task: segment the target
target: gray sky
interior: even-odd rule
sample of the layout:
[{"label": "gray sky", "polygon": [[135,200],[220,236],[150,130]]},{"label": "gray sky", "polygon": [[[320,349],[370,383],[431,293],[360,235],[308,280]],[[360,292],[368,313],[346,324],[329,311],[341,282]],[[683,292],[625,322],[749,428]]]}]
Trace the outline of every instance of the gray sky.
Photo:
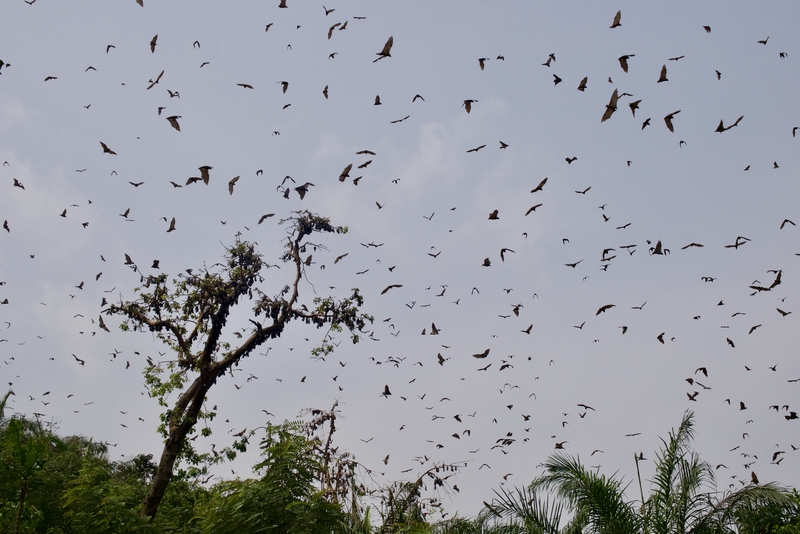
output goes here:
[{"label": "gray sky", "polygon": [[[1,48],[0,115],[0,214],[10,231],[0,231],[0,297],[0,376],[15,392],[12,409],[58,422],[61,430],[117,444],[111,454],[160,453],[157,403],[143,395],[142,367],[163,348],[147,333],[102,332],[96,325],[101,299],[133,298],[138,276],[122,263],[128,253],[147,275],[153,259],[170,275],[218,261],[237,233],[258,243],[268,263],[277,263],[285,230],[276,221],[297,208],[319,212],[351,232],[323,239],[329,251],[316,251],[301,294],[309,305],[315,294],[344,296],[358,286],[366,297],[364,311],[375,315],[374,338],[354,346],[345,340],[326,362],[309,358],[324,332],[293,323],[265,355],[254,355],[212,389],[209,399],[220,414],[204,447],[229,443],[231,433],[265,424],[264,408],[279,422],[309,407],[328,408],[337,398],[343,411],[338,442],[387,481],[415,475],[435,461],[470,461],[454,481],[462,491],[443,496],[449,513],[474,514],[499,484],[527,484],[559,441],[588,464],[633,479],[635,452],[650,457],[687,408],[697,412],[697,451],[716,466],[721,491],[756,471],[760,480],[798,484],[798,422],[784,419],[797,405],[800,371],[796,356],[799,245],[798,224],[799,116],[797,2],[676,2],[655,6],[632,2],[348,1],[327,5],[290,0],[285,10],[276,1],[145,3],[144,9],[131,0],[66,2],[13,0],[5,5]],[[285,176],[314,185],[304,200],[275,190]],[[289,281],[288,272],[270,269],[263,287],[272,294]],[[210,183],[177,188],[203,165],[213,166]],[[253,454],[217,472],[248,477]],[[600,121],[615,88],[622,95],[610,120]],[[372,63],[390,35],[394,40],[391,57]],[[775,278],[780,269],[782,284],[754,295],[750,285],[770,286]],[[232,318],[235,329],[249,325],[245,309]],[[340,184],[337,176],[352,162],[351,178]],[[743,115],[738,126],[717,134],[720,118],[726,127]],[[514,444],[492,450],[511,431]],[[648,254],[658,241],[670,254]],[[670,133],[663,117],[677,110]],[[165,119],[179,115],[180,133]],[[621,27],[608,28],[620,9]],[[617,58],[630,55],[626,74]],[[231,196],[226,183],[241,175]],[[628,104],[642,99],[634,118]],[[668,82],[656,83],[665,64]],[[468,115],[462,103],[476,99]],[[380,296],[387,284],[403,284]],[[490,348],[486,360],[471,357]],[[117,153],[104,155],[100,141]]]}]

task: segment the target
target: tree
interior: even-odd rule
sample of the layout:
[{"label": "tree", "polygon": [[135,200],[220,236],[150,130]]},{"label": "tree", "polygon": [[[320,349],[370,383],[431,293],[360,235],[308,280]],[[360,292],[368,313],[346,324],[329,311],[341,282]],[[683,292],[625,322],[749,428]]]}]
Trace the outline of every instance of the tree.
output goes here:
[{"label": "tree", "polygon": [[9,398],[9,397],[15,393],[11,390],[9,390],[3,397],[0,401],[0,423],[5,417],[5,408]]},{"label": "tree", "polygon": [[574,521],[582,523],[588,527],[588,532],[601,533],[620,533],[631,534],[642,532],[640,518],[635,507],[625,499],[624,488],[619,480],[614,477],[607,477],[586,469],[579,460],[563,455],[554,455],[544,463],[547,473],[531,484],[531,490],[552,489],[562,498],[573,513]]},{"label": "tree", "polygon": [[124,462],[108,460],[108,447],[104,444],[90,442],[84,447],[80,466],[55,504],[66,516],[64,532],[91,533],[178,532],[189,534],[201,532],[195,516],[197,503],[206,499],[208,492],[194,480],[173,477],[161,503],[158,515],[152,522],[138,513],[156,467],[152,462],[152,455],[138,455]]},{"label": "tree", "polygon": [[564,503],[552,498],[548,495],[538,495],[535,490],[529,487],[510,489],[503,488],[499,491],[495,491],[496,497],[491,504],[485,503],[487,515],[493,516],[497,518],[505,518],[507,522],[505,532],[523,532],[529,534],[579,534],[584,525],[579,515],[562,528],[562,518],[564,514]]},{"label": "tree", "polygon": [[221,534],[238,532],[312,534],[319,532],[350,534],[372,534],[369,507],[364,509],[360,500],[368,492],[362,481],[369,471],[356,461],[351,454],[333,445],[333,436],[336,431],[337,401],[329,411],[316,409],[308,411],[309,419],[286,422],[280,425],[266,424],[265,437],[261,440],[262,460],[253,468],[260,478],[220,482],[212,488],[210,497],[204,505],[199,507],[197,516],[205,534]]},{"label": "tree", "polygon": [[440,488],[445,491],[449,491],[447,480],[455,475],[462,466],[458,464],[436,463],[421,474],[414,481],[397,481],[380,490],[380,499],[382,522],[379,532],[383,534],[405,533],[410,534],[422,534],[430,532],[431,526],[428,522],[428,516],[441,511],[442,503],[437,496],[423,497],[422,491],[428,489],[425,482],[432,482],[432,488],[435,493]]},{"label": "tree", "polygon": [[63,501],[67,516],[70,520],[70,527],[78,532],[117,533],[130,533],[140,531],[150,526],[137,512],[136,505],[141,499],[144,487],[140,484],[132,484],[118,478],[107,460],[105,448],[90,447],[85,451],[82,464],[78,474],[64,494]]},{"label": "tree", "polygon": [[794,488],[789,495],[788,502],[772,503],[762,507],[748,506],[741,506],[736,511],[736,521],[738,534],[800,534],[800,494]]},{"label": "tree", "polygon": [[[280,223],[288,223],[285,249],[280,261],[294,267],[290,283],[270,297],[257,286],[263,281],[261,270],[278,266],[266,264],[251,242],[238,241],[227,250],[222,264],[181,274],[170,284],[166,274],[142,277],[142,288],[137,288],[138,300],[109,305],[105,314],[123,316],[122,330],[150,330],[174,352],[175,358],[165,364],[151,362],[145,373],[151,393],[166,408],[160,429],[166,441],[149,490],[141,507],[141,516],[153,518],[171,478],[179,457],[200,461],[187,440],[200,418],[211,418],[216,414],[203,408],[208,392],[218,379],[267,340],[279,337],[290,322],[296,320],[328,329],[320,346],[312,352],[318,356],[331,352],[334,348],[332,333],[348,328],[353,343],[359,342],[359,334],[373,318],[359,312],[364,300],[356,288],[348,298],[340,299],[315,297],[313,310],[299,303],[300,287],[306,265],[310,264],[310,256],[304,260],[301,255],[309,249],[324,249],[323,245],[305,241],[314,233],[346,233],[347,227],[333,227],[328,219],[305,211],[299,211]],[[220,340],[231,312],[241,299],[251,300],[253,317],[246,328],[247,334],[238,346]],[[176,390],[179,396],[170,407],[167,397]],[[233,445],[241,450],[245,446],[246,438]],[[211,432],[205,427],[204,436]]]},{"label": "tree", "polygon": [[11,460],[7,466],[12,476],[19,481],[18,499],[13,529],[14,534],[19,533],[30,485],[33,479],[43,468],[50,443],[48,434],[44,432],[40,425],[36,425],[32,432],[27,432],[25,421],[14,418],[9,421],[5,432],[7,443],[7,447],[11,453]]},{"label": "tree", "polygon": [[60,505],[62,493],[79,469],[81,452],[86,445],[85,439],[73,436],[61,438],[37,419],[16,415],[7,421],[0,420],[0,532],[33,532],[58,531],[67,523]]},{"label": "tree", "polygon": [[247,532],[255,533],[286,532],[299,533],[330,532],[345,520],[346,516],[338,504],[327,499],[324,491],[320,489],[323,466],[320,441],[303,435],[301,421],[276,426],[267,425],[266,436],[261,442],[263,460],[253,468],[262,475],[259,479],[235,480],[222,482],[213,488],[215,495],[204,518],[203,531],[212,534]]},{"label": "tree", "polygon": [[626,499],[623,484],[615,476],[607,477],[586,469],[577,458],[556,454],[545,462],[546,473],[531,483],[530,490],[554,491],[574,513],[573,521],[585,525],[584,532],[601,533],[693,534],[738,532],[737,516],[743,517],[743,510],[751,515],[775,506],[789,506],[789,497],[786,489],[773,484],[749,484],[736,491],[722,493],[715,490],[713,467],[688,448],[693,435],[693,413],[687,412],[677,430],[673,430],[657,455],[650,493],[646,500],[640,483],[640,505]]}]

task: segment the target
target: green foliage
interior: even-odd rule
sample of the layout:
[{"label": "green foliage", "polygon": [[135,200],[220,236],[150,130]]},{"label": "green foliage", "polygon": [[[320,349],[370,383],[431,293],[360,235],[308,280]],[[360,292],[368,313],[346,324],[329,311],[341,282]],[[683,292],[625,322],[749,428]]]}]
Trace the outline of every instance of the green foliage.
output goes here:
[{"label": "green foliage", "polygon": [[787,501],[771,503],[762,506],[752,505],[743,505],[738,507],[735,512],[738,529],[738,534],[800,534],[800,494],[794,488],[789,495]]},{"label": "green foliage", "polygon": [[[397,482],[376,490],[367,489],[356,474],[360,466],[346,452],[339,452],[332,442],[337,414],[336,405],[329,411],[311,410],[309,420],[266,426],[261,459],[253,468],[257,478],[220,482],[208,491],[180,472],[174,476],[162,500],[156,519],[141,518],[139,505],[158,470],[151,455],[139,455],[121,463],[108,461],[106,445],[79,437],[58,437],[52,430],[22,416],[0,421],[0,532],[63,534],[128,533],[200,533],[363,534],[381,533],[482,534],[676,533],[687,534],[800,534],[800,494],[771,484],[750,484],[734,492],[715,492],[712,470],[689,449],[694,427],[691,414],[686,414],[679,427],[670,433],[657,454],[650,490],[644,502],[626,501],[623,482],[586,469],[577,459],[555,454],[545,463],[546,473],[528,487],[496,490],[494,499],[473,520],[458,516],[432,523],[429,518],[442,506],[436,498],[422,496],[427,484],[442,489],[458,467],[439,463],[413,481]],[[373,524],[366,500],[377,496],[382,522]]]},{"label": "green foliage", "polygon": [[0,421],[2,421],[5,417],[5,408],[9,397],[15,393],[11,390],[9,390],[3,397],[0,401]]},{"label": "green foliage", "polygon": [[0,525],[9,532],[25,532],[41,523],[57,522],[48,503],[64,482],[58,463],[51,465],[50,459],[59,452],[67,448],[66,444],[43,428],[39,421],[32,421],[22,418],[12,418],[1,426],[2,448],[0,455],[0,491],[3,498],[0,508]]},{"label": "green foliage", "polygon": [[330,297],[324,298],[318,297],[314,298],[314,317],[311,321],[319,328],[330,323],[329,331],[322,341],[320,346],[313,349],[311,354],[317,357],[325,356],[333,352],[335,345],[330,332],[342,332],[345,326],[351,333],[351,342],[355,344],[360,341],[359,333],[364,331],[368,323],[372,323],[374,319],[371,315],[359,313],[364,301],[358,288],[353,288],[351,296],[340,301],[336,301]]},{"label": "green foliage", "polygon": [[421,496],[421,484],[414,482],[398,482],[388,487],[384,498],[385,508],[381,533],[396,532],[419,532],[422,527],[427,525],[422,509]]},{"label": "green foliage", "polygon": [[693,435],[693,415],[687,411],[677,430],[671,431],[657,455],[649,496],[638,505],[625,497],[625,486],[615,476],[607,477],[588,470],[581,464],[579,459],[556,454],[545,462],[546,473],[532,483],[529,489],[533,491],[551,491],[565,503],[573,513],[573,520],[561,532],[583,525],[583,532],[633,534],[637,533],[658,534],[691,534],[749,532],[769,532],[765,529],[783,522],[791,510],[797,510],[793,507],[785,489],[771,484],[758,485],[752,484],[733,492],[717,492],[714,485],[714,471],[710,465],[702,461],[689,447]]},{"label": "green foliage", "polygon": [[25,426],[22,420],[12,419],[6,429],[6,439],[13,460],[9,467],[21,480],[27,480],[37,471],[41,470],[44,463],[48,445],[45,434],[40,431],[31,436],[25,436]]},{"label": "green foliage", "polygon": [[[328,219],[303,210],[280,222],[290,223],[286,243],[286,251],[280,258],[285,263],[294,263],[298,271],[292,285],[287,285],[270,297],[257,286],[263,281],[262,269],[271,267],[256,250],[254,242],[238,241],[227,250],[222,263],[195,272],[189,269],[170,282],[165,273],[143,277],[137,300],[109,306],[105,313],[122,315],[124,319],[120,327],[124,330],[150,330],[174,352],[176,359],[157,363],[148,359],[145,380],[151,396],[167,409],[162,416],[161,433],[167,438],[170,426],[179,423],[175,418],[181,415],[167,403],[170,394],[184,389],[194,373],[209,372],[218,377],[268,339],[280,337],[287,322],[296,319],[321,327],[328,324],[331,331],[340,332],[346,327],[352,334],[351,339],[355,344],[360,339],[358,335],[374,318],[359,311],[365,301],[355,288],[351,296],[342,300],[318,297],[314,299],[314,311],[295,307],[299,293],[300,271],[303,265],[299,255],[308,247],[325,248],[320,244],[302,243],[305,237],[315,232],[346,233],[347,227],[333,227]],[[246,341],[237,347],[218,341],[232,309],[243,297],[252,301],[251,331]],[[332,337],[326,334],[321,346],[313,350],[314,355],[329,354],[333,349]],[[213,411],[201,411],[197,418],[210,420],[216,415]],[[210,459],[194,456],[195,461]]]},{"label": "green foliage", "polygon": [[163,532],[193,532],[189,526],[194,514],[195,502],[205,494],[201,487],[183,480],[175,480],[165,497],[161,515],[155,523],[147,524],[140,519],[138,509],[155,469],[151,455],[139,455],[126,462],[108,462],[107,446],[78,436],[60,437],[37,421],[16,417],[0,423],[0,532],[42,533]]},{"label": "green foliage", "polygon": [[72,526],[77,532],[94,533],[124,533],[141,532],[150,527],[149,523],[141,518],[138,513],[138,506],[144,494],[142,484],[128,484],[114,478],[105,459],[87,452],[77,478],[73,481],[72,485],[64,494],[64,505]]},{"label": "green foliage", "polygon": [[427,489],[427,483],[431,483],[434,493],[440,490],[448,491],[447,480],[458,472],[460,465],[443,463],[437,463],[424,472],[414,481],[395,482],[380,491],[382,524],[378,531],[382,534],[397,533],[425,533],[430,532],[431,526],[428,521],[429,517],[437,512],[441,513],[442,502],[435,496],[423,497],[422,491]]},{"label": "green foliage", "polygon": [[[188,269],[170,282],[165,274],[142,277],[142,286],[136,289],[138,299],[111,305],[103,312],[123,316],[122,330],[149,330],[174,353],[174,358],[165,362],[155,362],[149,358],[144,378],[150,393],[164,409],[159,430],[165,439],[164,449],[149,491],[143,502],[141,514],[153,518],[178,465],[189,465],[181,474],[191,475],[204,473],[210,464],[235,458],[238,452],[246,451],[248,436],[244,436],[218,453],[201,455],[193,447],[189,436],[196,434],[198,421],[209,421],[216,416],[215,410],[205,410],[205,401],[209,390],[217,381],[267,340],[280,337],[288,324],[296,319],[328,330],[319,346],[311,354],[317,356],[330,353],[335,345],[332,333],[349,329],[353,343],[359,342],[359,335],[374,318],[359,311],[365,301],[356,288],[347,299],[315,297],[313,310],[299,303],[300,285],[310,260],[300,258],[309,248],[324,249],[323,245],[309,242],[305,239],[315,233],[345,233],[348,228],[331,226],[329,219],[304,211],[297,211],[280,223],[289,223],[281,261],[294,267],[290,283],[271,296],[261,289],[262,269],[274,267],[265,262],[253,243],[238,240],[227,250],[221,263],[195,271]],[[252,313],[248,325],[235,333],[241,341],[233,342],[224,339],[229,316],[241,300],[250,300]],[[211,430],[207,425],[199,431],[204,436],[210,435]]]},{"label": "green foliage", "polygon": [[520,531],[532,534],[557,534],[561,533],[562,515],[565,509],[562,502],[551,500],[549,495],[537,495],[535,491],[530,488],[515,488],[514,491],[503,489],[495,492],[496,497],[491,505],[487,506],[488,514],[509,519],[508,525],[518,527]]},{"label": "green foliage", "polygon": [[140,516],[139,508],[155,469],[151,455],[139,455],[126,462],[108,462],[104,451],[87,449],[77,476],[63,495],[63,505],[72,532],[88,533],[179,532],[183,533],[200,532],[193,523],[195,503],[204,498],[205,491],[197,485],[182,479],[174,480],[164,497],[161,512],[154,522],[150,522]]},{"label": "green foliage", "polygon": [[88,447],[103,448],[78,437],[60,438],[39,422],[22,417],[15,417],[7,421],[0,421],[0,532],[58,532],[67,528],[68,522],[61,507],[61,496],[80,468],[82,451]]},{"label": "green foliage", "polygon": [[475,518],[471,519],[457,516],[453,518],[439,521],[431,525],[430,530],[431,534],[529,534],[539,532],[535,530],[526,530],[525,526],[519,522],[513,519],[507,520],[501,520],[497,513],[492,511],[488,508],[484,508]]},{"label": "green foliage", "polygon": [[578,459],[560,454],[549,457],[545,464],[546,474],[532,484],[532,488],[552,489],[572,507],[575,516],[585,520],[590,532],[617,533],[634,533],[640,531],[640,519],[632,505],[625,500],[623,487],[617,478],[598,474],[585,468]]},{"label": "green foliage", "polygon": [[325,493],[319,489],[324,462],[320,452],[320,441],[303,435],[300,423],[278,425],[267,425],[266,436],[261,443],[263,460],[254,467],[255,472],[261,475],[258,480],[236,480],[222,483],[215,487],[204,516],[203,532],[211,534],[238,533],[279,533],[308,534],[335,531],[347,518],[339,505],[326,499]]}]

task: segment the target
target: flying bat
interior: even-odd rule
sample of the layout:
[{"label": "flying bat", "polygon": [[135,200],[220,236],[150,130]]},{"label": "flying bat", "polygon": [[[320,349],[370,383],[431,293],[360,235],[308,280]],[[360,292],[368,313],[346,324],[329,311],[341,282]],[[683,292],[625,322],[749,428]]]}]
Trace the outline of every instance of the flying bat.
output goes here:
[{"label": "flying bat", "polygon": [[301,200],[303,200],[305,195],[308,191],[309,186],[314,186],[315,184],[308,182],[305,183],[295,188],[296,193],[297,191],[299,195]]},{"label": "flying bat", "polygon": [[627,73],[628,71],[628,59],[635,56],[634,54],[630,54],[628,55],[624,55],[618,58],[621,67],[624,72]]},{"label": "flying bat", "polygon": [[117,155],[117,153],[110,149],[105,143],[101,142],[100,143],[104,153],[107,153],[113,155]]},{"label": "flying bat", "polygon": [[349,173],[352,168],[352,163],[346,166],[340,175],[339,180],[340,182],[344,182],[347,177],[349,177]]},{"label": "flying bat", "polygon": [[161,72],[154,81],[153,80],[147,88],[147,90],[148,90],[155,86],[157,84],[158,84],[165,71],[163,69]]},{"label": "flying bat", "polygon": [[234,187],[238,180],[239,180],[240,176],[236,176],[229,181],[228,186],[229,194],[232,195],[234,190]]},{"label": "flying bat", "polygon": [[743,118],[743,116],[740,116],[734,123],[726,127],[724,126],[723,121],[724,120],[720,120],[719,124],[715,132],[717,132],[721,133],[730,129],[738,125],[739,123]]},{"label": "flying bat", "polygon": [[621,17],[621,10],[615,14],[612,24],[609,28],[615,28],[621,26],[621,21],[620,23]]},{"label": "flying bat", "polygon": [[395,288],[399,288],[404,286],[401,284],[393,284],[388,286],[382,290],[381,295],[382,295],[388,292],[390,289]]},{"label": "flying bat", "polygon": [[173,128],[180,132],[180,126],[178,122],[178,119],[182,117],[180,116],[172,116],[167,118],[168,121]]},{"label": "flying bat", "polygon": [[546,183],[548,179],[546,176],[532,191],[531,189],[531,193],[534,193],[538,191],[542,191],[543,189],[543,187]]},{"label": "flying bat", "polygon": [[667,76],[667,68],[665,64],[664,64],[661,69],[660,76],[657,82],[658,83],[664,82],[668,81]]},{"label": "flying bat", "polygon": [[619,96],[617,88],[615,89],[611,97],[609,102],[606,107],[606,109],[601,119],[601,123],[609,119],[617,109],[617,104]]},{"label": "flying bat", "polygon": [[380,52],[376,53],[379,57],[374,60],[373,63],[378,61],[387,57],[391,57],[391,49],[393,45],[393,36],[390,36],[385,44],[383,48]]},{"label": "flying bat", "polygon": [[490,349],[486,349],[484,352],[476,354],[473,354],[473,357],[478,359],[482,359],[487,357],[490,351]]},{"label": "flying bat", "polygon": [[678,110],[676,111],[671,113],[664,117],[664,120],[667,127],[671,132],[674,132],[674,129],[672,121],[674,117],[674,115],[678,114],[682,110]]},{"label": "flying bat", "polygon": [[206,165],[198,168],[201,172],[201,178],[206,186],[209,184],[210,178],[209,171],[214,168]]},{"label": "flying bat", "polygon": [[544,204],[540,203],[538,204],[533,206],[526,211],[525,216],[529,215],[530,213],[535,211],[537,208],[542,206]]}]

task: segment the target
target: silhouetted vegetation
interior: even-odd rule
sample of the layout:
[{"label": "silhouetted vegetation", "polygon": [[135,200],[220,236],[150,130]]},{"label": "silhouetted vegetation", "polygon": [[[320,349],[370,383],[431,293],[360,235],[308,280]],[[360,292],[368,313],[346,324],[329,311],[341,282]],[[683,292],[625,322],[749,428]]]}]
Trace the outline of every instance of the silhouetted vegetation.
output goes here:
[{"label": "silhouetted vegetation", "polygon": [[717,492],[713,484],[713,469],[688,448],[692,435],[692,415],[688,414],[659,451],[648,497],[629,501],[621,481],[585,468],[579,459],[557,454],[545,461],[546,472],[527,487],[499,491],[473,519],[459,516],[441,520],[438,492],[452,489],[448,479],[459,471],[457,466],[436,464],[417,479],[376,487],[370,483],[369,470],[333,444],[337,405],[329,411],[311,410],[304,419],[266,426],[259,444],[262,459],[253,467],[253,478],[222,480],[206,488],[199,478],[179,469],[167,488],[157,516],[151,521],[140,515],[140,506],[158,468],[150,455],[139,455],[125,461],[110,461],[108,445],[78,436],[61,436],[40,421],[17,415],[0,420],[0,533],[130,533],[139,532],[312,534],[317,533],[518,533],[681,533],[800,534],[800,494],[775,484],[748,484],[733,492]]}]

